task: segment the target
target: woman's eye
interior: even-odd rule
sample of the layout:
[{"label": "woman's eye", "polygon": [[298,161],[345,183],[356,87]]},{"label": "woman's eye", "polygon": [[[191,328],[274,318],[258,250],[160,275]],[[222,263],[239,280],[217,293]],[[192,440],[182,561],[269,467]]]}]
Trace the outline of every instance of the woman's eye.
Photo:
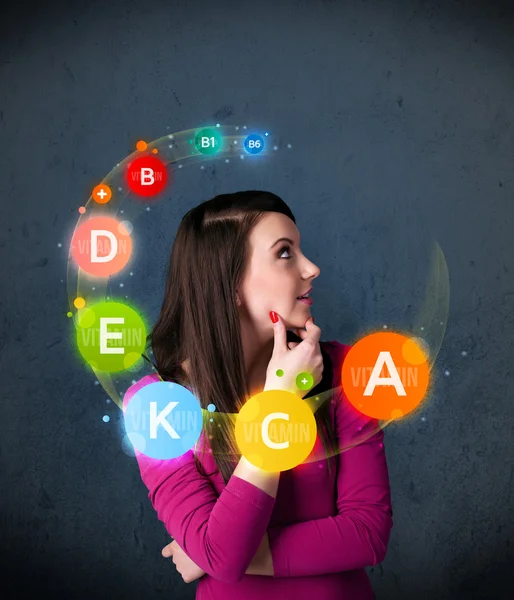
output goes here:
[{"label": "woman's eye", "polygon": [[289,254],[290,250],[289,246],[284,246],[279,252],[279,258],[290,259],[291,257],[292,256],[284,257],[281,256],[283,252],[287,251]]}]

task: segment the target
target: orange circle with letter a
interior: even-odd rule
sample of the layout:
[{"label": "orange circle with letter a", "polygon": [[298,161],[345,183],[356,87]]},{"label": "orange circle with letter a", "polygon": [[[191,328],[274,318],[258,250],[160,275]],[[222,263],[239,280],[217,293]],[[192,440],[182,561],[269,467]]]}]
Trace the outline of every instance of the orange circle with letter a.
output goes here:
[{"label": "orange circle with letter a", "polygon": [[390,332],[378,332],[365,337],[353,345],[344,360],[341,375],[343,391],[350,402],[358,411],[372,418],[383,420],[398,419],[406,415],[416,408],[424,398],[428,386],[429,378],[428,356],[425,351],[413,338]]}]

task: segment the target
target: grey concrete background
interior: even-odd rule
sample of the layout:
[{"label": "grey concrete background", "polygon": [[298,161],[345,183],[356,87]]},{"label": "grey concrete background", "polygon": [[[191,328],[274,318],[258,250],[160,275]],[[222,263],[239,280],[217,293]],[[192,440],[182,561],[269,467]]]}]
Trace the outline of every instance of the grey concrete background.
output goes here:
[{"label": "grey concrete background", "polygon": [[160,305],[168,255],[178,222],[188,208],[220,192],[263,187],[283,196],[297,217],[304,252],[321,266],[313,311],[326,339],[351,343],[366,329],[384,325],[409,327],[422,301],[431,247],[435,239],[443,249],[450,273],[451,295],[447,332],[433,371],[431,396],[416,415],[386,429],[386,443],[394,505],[394,526],[386,560],[369,572],[378,600],[512,599],[514,547],[512,361],[514,333],[513,229],[514,225],[514,19],[509,3],[364,1],[144,2],[117,1],[30,5],[16,4],[3,13],[0,42],[0,174],[1,372],[0,597],[31,598],[38,594],[56,598],[194,598],[194,585],[186,585],[159,552],[169,539],[149,503],[135,461],[121,449],[122,427],[119,411],[79,359],[74,346],[65,282],[68,244],[78,213],[94,185],[142,139],[149,139],[212,122],[268,129],[281,139],[281,149],[264,163],[236,164],[212,161],[204,171],[190,166],[177,173],[170,197],[137,222],[137,241],[142,249],[124,293],[153,320]]}]

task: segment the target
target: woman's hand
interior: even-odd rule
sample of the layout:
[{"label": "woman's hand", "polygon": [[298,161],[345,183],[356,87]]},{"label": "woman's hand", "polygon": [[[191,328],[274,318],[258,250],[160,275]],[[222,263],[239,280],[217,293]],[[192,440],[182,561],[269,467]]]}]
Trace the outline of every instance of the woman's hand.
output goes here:
[{"label": "woman's hand", "polygon": [[[313,382],[311,389],[321,381],[324,367],[319,341],[321,332],[320,328],[315,325],[312,316],[305,322],[305,330],[294,328],[294,333],[301,338],[302,342],[287,342],[287,332],[285,324],[281,316],[277,314],[278,321],[273,324],[274,336],[274,344],[272,356],[267,368],[264,390],[283,390],[290,391],[302,398],[307,394],[309,390],[300,390],[296,384],[296,378],[299,373],[306,372],[312,376]],[[279,369],[283,372],[281,378],[276,374]]]},{"label": "woman's hand", "polygon": [[185,583],[190,583],[206,574],[205,572],[192,561],[174,539],[171,543],[164,547],[161,553],[163,557],[167,558],[172,557],[172,560]]}]

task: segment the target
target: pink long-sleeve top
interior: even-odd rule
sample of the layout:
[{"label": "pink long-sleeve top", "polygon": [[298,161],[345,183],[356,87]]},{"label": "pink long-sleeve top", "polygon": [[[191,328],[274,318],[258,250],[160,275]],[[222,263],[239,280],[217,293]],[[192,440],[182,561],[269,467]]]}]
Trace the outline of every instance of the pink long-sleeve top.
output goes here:
[{"label": "pink long-sleeve top", "polygon": [[[305,462],[290,470],[281,472],[276,499],[245,480],[233,475],[226,485],[219,472],[209,476],[202,476],[195,465],[193,448],[179,458],[167,460],[153,459],[135,451],[142,479],[149,491],[149,499],[168,532],[186,553],[206,574],[198,580],[196,600],[373,600],[373,591],[364,567],[379,564],[385,557],[393,521],[390,487],[383,439],[384,434],[377,421],[360,413],[350,404],[341,388],[341,365],[350,347],[331,340],[320,345],[331,388],[338,388],[330,401],[330,415],[340,448],[350,448],[330,458],[332,467],[329,475],[319,434],[311,455],[324,458],[313,462]],[[274,571],[274,576],[245,575],[266,532],[268,533]],[[124,398],[124,407],[140,388],[159,379],[155,373],[144,377],[128,389]],[[214,473],[216,467],[212,454],[202,452],[197,455],[207,473]]]}]

